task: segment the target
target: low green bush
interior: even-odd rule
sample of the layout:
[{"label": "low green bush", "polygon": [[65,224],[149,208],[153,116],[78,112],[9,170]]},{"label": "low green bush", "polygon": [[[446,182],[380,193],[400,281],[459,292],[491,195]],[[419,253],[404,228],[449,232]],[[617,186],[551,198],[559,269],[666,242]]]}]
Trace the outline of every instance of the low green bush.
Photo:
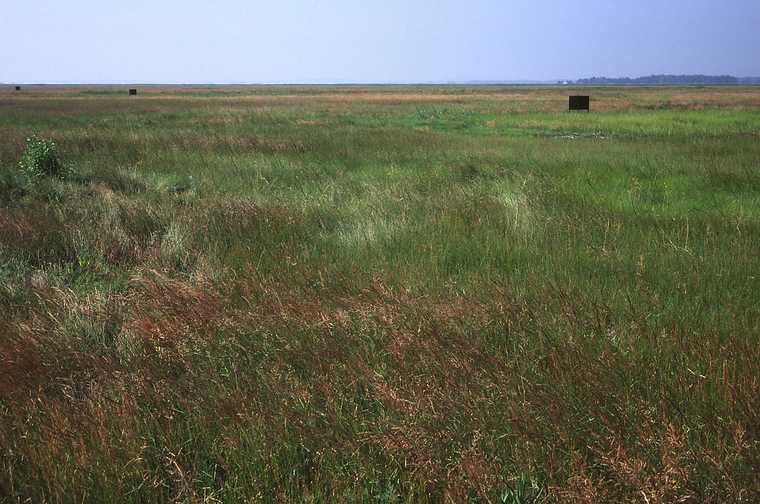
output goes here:
[{"label": "low green bush", "polygon": [[68,173],[66,167],[59,156],[55,142],[51,140],[33,136],[27,139],[26,148],[19,162],[19,168],[31,181],[45,177],[65,178]]}]

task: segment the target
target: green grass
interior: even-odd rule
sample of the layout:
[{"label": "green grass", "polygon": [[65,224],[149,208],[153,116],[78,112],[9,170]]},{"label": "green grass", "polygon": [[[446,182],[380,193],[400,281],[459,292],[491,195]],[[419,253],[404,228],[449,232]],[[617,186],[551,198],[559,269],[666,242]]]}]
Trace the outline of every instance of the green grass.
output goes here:
[{"label": "green grass", "polygon": [[[760,498],[760,356],[758,352],[760,272],[760,90],[751,87],[595,88],[591,114],[562,113],[568,89],[547,87],[319,87],[151,88],[132,100],[112,88],[31,90],[29,97],[0,96],[0,434],[0,502],[158,501],[431,502],[753,502]],[[26,181],[16,168],[28,135],[54,139],[71,174],[64,180]]]}]

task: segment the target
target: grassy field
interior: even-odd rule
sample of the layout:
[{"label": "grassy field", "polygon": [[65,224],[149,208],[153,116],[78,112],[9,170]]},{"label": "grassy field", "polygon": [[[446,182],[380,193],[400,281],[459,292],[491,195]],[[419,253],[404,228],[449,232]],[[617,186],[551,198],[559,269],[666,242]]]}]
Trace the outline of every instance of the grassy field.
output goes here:
[{"label": "grassy field", "polygon": [[[760,502],[760,87],[613,88],[417,86],[144,87],[131,99],[121,87],[1,87],[0,92],[0,502],[68,502],[458,502],[521,503],[590,502]],[[17,169],[28,135],[53,139],[70,172],[66,179],[26,180]],[[567,93],[591,93],[592,114],[567,114]]]}]

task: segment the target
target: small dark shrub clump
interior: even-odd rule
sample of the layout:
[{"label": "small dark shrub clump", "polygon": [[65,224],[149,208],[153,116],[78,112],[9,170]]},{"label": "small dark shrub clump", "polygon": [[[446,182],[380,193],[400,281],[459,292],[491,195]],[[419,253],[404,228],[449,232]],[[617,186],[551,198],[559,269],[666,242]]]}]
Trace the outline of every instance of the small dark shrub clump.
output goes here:
[{"label": "small dark shrub clump", "polygon": [[43,177],[50,177],[65,178],[67,171],[65,166],[60,159],[55,142],[51,140],[33,136],[28,138],[26,148],[19,162],[19,169],[30,179],[37,179]]}]

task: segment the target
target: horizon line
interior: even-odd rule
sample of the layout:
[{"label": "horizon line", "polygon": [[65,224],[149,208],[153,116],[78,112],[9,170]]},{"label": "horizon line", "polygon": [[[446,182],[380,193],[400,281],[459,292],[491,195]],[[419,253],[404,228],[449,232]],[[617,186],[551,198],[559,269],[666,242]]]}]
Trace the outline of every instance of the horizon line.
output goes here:
[{"label": "horizon line", "polygon": [[[137,85],[148,86],[165,86],[169,85],[186,86],[302,86],[363,86],[406,85],[540,85],[664,85],[689,85],[689,82],[679,83],[597,83],[593,84],[578,82],[580,80],[603,79],[617,80],[626,78],[591,77],[579,79],[520,80],[491,80],[411,81],[344,81],[340,80],[330,81],[236,81],[201,82],[184,82],[170,81],[160,82],[136,81],[0,81],[0,86],[26,85],[31,86],[83,86],[87,85],[102,86]],[[740,77],[730,76],[740,82],[710,83],[695,82],[694,84],[711,85],[733,85],[752,84],[746,80],[760,80],[760,77]],[[627,78],[633,80],[637,78]]]}]

